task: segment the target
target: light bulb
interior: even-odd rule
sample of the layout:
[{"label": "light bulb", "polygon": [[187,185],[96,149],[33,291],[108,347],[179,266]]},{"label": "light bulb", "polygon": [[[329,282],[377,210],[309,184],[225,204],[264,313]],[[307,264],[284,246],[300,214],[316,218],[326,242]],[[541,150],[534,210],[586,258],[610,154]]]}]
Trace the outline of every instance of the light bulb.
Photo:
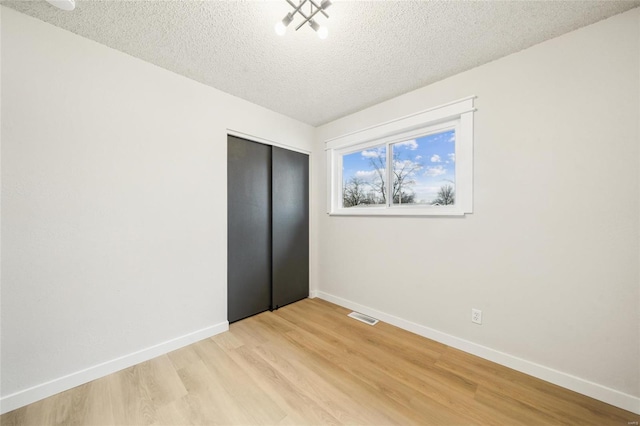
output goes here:
[{"label": "light bulb", "polygon": [[279,22],[275,24],[275,32],[280,36],[284,36],[286,32],[286,27],[281,20]]},{"label": "light bulb", "polygon": [[327,38],[328,34],[328,28],[324,26],[322,26],[318,29],[317,33],[319,38],[324,40],[325,39]]},{"label": "light bulb", "polygon": [[286,29],[288,25],[292,22],[293,18],[293,17],[292,13],[288,13],[280,22],[276,23],[275,27],[275,31],[278,35],[282,36],[286,33]]}]

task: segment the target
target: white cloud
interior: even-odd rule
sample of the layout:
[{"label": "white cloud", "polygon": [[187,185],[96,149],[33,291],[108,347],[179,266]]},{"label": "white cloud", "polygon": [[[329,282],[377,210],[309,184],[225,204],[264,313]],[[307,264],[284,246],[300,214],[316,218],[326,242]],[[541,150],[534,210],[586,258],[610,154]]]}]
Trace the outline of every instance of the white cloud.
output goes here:
[{"label": "white cloud", "polygon": [[431,158],[430,161],[433,163],[440,163],[442,161],[440,156],[438,154],[434,154]]},{"label": "white cloud", "polygon": [[430,176],[433,177],[441,175],[446,174],[447,171],[445,167],[438,165],[439,166],[427,167],[425,174],[426,176]]},{"label": "white cloud", "polygon": [[415,160],[419,160],[423,158],[422,157],[421,155],[417,155],[415,158]]},{"label": "white cloud", "polygon": [[455,162],[455,153],[449,153],[448,156],[449,160],[453,162]]},{"label": "white cloud", "polygon": [[361,155],[366,158],[376,158],[382,156],[384,157],[385,153],[385,149],[383,148],[374,148],[374,149],[362,151]]},{"label": "white cloud", "polygon": [[410,175],[412,175],[419,170],[422,169],[422,165],[416,162],[409,160],[396,160],[394,163],[394,170],[402,170]]},{"label": "white cloud", "polygon": [[455,142],[455,132],[453,132],[448,140],[448,142]]},{"label": "white cloud", "polygon": [[366,180],[370,180],[374,178],[378,173],[376,170],[369,170],[365,171],[357,171],[355,174],[356,177],[361,178]]},{"label": "white cloud", "polygon": [[395,144],[395,146],[399,147],[402,146],[406,147],[411,150],[415,150],[418,148],[418,144],[415,139],[413,140],[411,140]]}]

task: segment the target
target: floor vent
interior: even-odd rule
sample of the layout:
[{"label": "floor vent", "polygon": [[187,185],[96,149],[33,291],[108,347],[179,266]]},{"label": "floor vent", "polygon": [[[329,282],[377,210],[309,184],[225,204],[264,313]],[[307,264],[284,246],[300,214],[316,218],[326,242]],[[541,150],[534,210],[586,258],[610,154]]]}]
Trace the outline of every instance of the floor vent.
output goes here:
[{"label": "floor vent", "polygon": [[348,316],[357,320],[373,326],[380,321],[376,319],[360,313],[355,312],[351,312]]}]

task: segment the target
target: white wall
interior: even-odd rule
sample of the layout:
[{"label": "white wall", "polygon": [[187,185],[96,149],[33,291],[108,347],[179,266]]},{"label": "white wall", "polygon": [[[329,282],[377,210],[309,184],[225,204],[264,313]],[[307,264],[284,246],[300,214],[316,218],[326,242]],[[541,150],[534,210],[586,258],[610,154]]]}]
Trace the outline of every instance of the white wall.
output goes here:
[{"label": "white wall", "polygon": [[[558,371],[632,398],[640,396],[639,231],[640,14],[635,10],[362,111],[318,129],[312,167],[311,280],[313,291],[340,298]],[[1,408],[2,412],[84,380],[225,328],[226,315],[226,128],[310,151],[314,131],[310,127],[5,8],[1,6],[2,134]],[[463,219],[326,217],[323,140],[472,94],[477,98],[474,214]],[[483,309],[483,326],[472,325],[469,319],[471,306]]]},{"label": "white wall", "polygon": [[[324,200],[318,203],[320,245],[318,295],[378,313],[459,344],[547,377],[636,411],[640,410],[639,208],[640,12],[636,9],[404,95],[318,128],[315,148],[316,192],[322,198],[326,189],[324,140],[471,95],[476,95],[474,213],[463,218],[327,217]],[[483,310],[483,325],[473,325],[469,319],[472,306]]]},{"label": "white wall", "polygon": [[2,8],[2,214],[1,387],[3,412],[43,396],[226,329],[226,128],[311,151],[313,128],[6,8]]}]

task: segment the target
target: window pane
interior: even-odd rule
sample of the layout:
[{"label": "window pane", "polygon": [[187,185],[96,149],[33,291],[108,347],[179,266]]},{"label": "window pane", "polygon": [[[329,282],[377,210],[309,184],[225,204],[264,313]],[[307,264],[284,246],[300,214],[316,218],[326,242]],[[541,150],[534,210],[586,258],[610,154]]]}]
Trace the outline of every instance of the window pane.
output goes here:
[{"label": "window pane", "polygon": [[386,189],[385,185],[386,175],[386,146],[380,146],[367,149],[347,155],[343,155],[343,185],[342,189],[343,199],[343,207],[347,208],[352,207],[362,207],[386,205]]},{"label": "window pane", "polygon": [[426,205],[453,205],[455,200],[455,130],[449,130],[444,132],[429,135],[415,139],[398,143],[391,145],[393,157],[393,205],[415,204]]}]

